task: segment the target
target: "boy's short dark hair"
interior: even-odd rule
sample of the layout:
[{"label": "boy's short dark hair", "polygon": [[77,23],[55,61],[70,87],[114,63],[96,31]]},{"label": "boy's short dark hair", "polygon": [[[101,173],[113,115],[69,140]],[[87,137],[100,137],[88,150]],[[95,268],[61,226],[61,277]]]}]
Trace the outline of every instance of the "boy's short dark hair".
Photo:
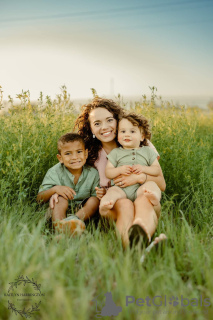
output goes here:
[{"label": "boy's short dark hair", "polygon": [[67,143],[71,142],[78,141],[82,143],[85,149],[85,142],[82,136],[76,133],[74,133],[70,132],[72,133],[67,133],[60,137],[57,143],[58,152],[60,155],[61,151],[61,146]]},{"label": "boy's short dark hair", "polygon": [[121,116],[119,118],[119,123],[122,119],[126,119],[129,121],[134,125],[132,126],[137,126],[143,132],[144,136],[145,136],[144,141],[141,142],[141,146],[142,145],[148,146],[147,138],[149,140],[151,139],[151,135],[150,126],[147,119],[143,116],[139,114],[133,113],[135,112],[131,112],[129,113],[125,113]]}]

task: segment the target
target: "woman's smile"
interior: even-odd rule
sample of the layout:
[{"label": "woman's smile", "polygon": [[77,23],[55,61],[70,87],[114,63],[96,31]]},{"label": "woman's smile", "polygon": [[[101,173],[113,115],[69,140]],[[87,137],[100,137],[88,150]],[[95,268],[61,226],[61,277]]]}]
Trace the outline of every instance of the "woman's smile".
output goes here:
[{"label": "woman's smile", "polygon": [[114,131],[108,131],[101,134],[104,136],[108,136]]},{"label": "woman's smile", "polygon": [[103,108],[96,108],[91,111],[89,117],[92,134],[93,133],[97,139],[103,142],[110,142],[114,140],[116,136],[117,122],[114,118],[112,113],[110,113],[107,109]]}]

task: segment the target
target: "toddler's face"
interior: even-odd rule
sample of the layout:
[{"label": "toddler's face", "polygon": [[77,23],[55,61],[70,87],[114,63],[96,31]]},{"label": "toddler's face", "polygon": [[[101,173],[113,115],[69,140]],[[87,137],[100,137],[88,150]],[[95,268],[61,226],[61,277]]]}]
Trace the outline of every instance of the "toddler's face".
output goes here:
[{"label": "toddler's face", "polygon": [[85,163],[88,156],[88,151],[84,146],[82,142],[78,141],[72,141],[74,142],[69,142],[62,145],[61,150],[61,154],[58,154],[57,157],[60,162],[65,165],[65,166],[71,173],[82,168]]},{"label": "toddler's face", "polygon": [[128,149],[139,148],[140,144],[140,142],[144,140],[144,134],[140,131],[139,127],[133,125],[130,121],[126,119],[123,119],[119,122],[118,127],[118,139],[119,143],[123,146],[124,149]]}]

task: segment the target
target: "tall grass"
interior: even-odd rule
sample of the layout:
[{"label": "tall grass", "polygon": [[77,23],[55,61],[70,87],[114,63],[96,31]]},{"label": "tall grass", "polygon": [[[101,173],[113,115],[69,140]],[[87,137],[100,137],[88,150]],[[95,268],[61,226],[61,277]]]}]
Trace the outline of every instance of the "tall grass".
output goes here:
[{"label": "tall grass", "polygon": [[[76,113],[64,86],[61,94],[52,102],[48,96],[44,102],[41,94],[37,105],[32,106],[28,92],[20,94],[20,105],[12,107],[8,115],[0,118],[1,141],[0,170],[1,187],[0,198],[0,220],[1,240],[0,257],[1,263],[0,290],[0,319],[17,319],[21,318],[8,309],[8,298],[3,294],[8,291],[9,283],[20,275],[36,279],[45,295],[41,300],[40,311],[35,312],[33,318],[38,319],[94,319],[97,313],[93,299],[97,297],[99,311],[104,301],[104,293],[111,291],[115,303],[122,307],[122,312],[115,319],[211,319],[213,315],[212,307],[197,306],[173,307],[168,303],[166,307],[147,306],[139,307],[134,303],[127,307],[125,303],[126,296],[133,296],[137,299],[156,296],[179,297],[193,299],[208,298],[213,304],[213,282],[212,278],[213,256],[212,242],[213,230],[212,188],[213,122],[212,113],[172,106],[163,101],[159,107],[156,106],[156,97],[152,95],[150,100],[144,97],[132,107],[149,118],[152,124],[153,142],[162,157],[160,161],[168,187],[162,199],[162,215],[156,234],[164,231],[172,242],[163,252],[159,251],[150,253],[142,266],[140,262],[141,253],[140,249],[123,251],[120,239],[117,239],[113,225],[104,228],[102,220],[97,229],[91,226],[81,238],[71,238],[65,237],[58,243],[44,220],[45,207],[40,207],[34,202],[40,184],[48,168],[57,163],[56,155],[57,151],[56,144],[58,138],[65,132],[72,131]],[[29,308],[33,302],[19,302],[20,309]]]}]

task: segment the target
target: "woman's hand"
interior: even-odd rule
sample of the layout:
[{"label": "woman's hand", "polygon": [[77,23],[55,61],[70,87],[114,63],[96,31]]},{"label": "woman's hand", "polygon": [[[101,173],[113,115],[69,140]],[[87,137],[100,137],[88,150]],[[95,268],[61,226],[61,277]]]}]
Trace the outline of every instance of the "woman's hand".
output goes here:
[{"label": "woman's hand", "polygon": [[52,195],[49,201],[49,205],[51,209],[54,209],[56,203],[58,203],[58,199],[59,195],[56,193]]},{"label": "woman's hand", "polygon": [[98,199],[101,200],[101,199],[106,193],[106,189],[105,188],[101,188],[95,187],[96,193]]},{"label": "woman's hand", "polygon": [[127,176],[125,175],[120,175],[114,179],[114,183],[115,185],[120,187],[123,188],[128,186],[133,185],[137,183],[143,184],[145,182],[146,178],[146,174],[142,173],[143,174],[132,174]]}]

